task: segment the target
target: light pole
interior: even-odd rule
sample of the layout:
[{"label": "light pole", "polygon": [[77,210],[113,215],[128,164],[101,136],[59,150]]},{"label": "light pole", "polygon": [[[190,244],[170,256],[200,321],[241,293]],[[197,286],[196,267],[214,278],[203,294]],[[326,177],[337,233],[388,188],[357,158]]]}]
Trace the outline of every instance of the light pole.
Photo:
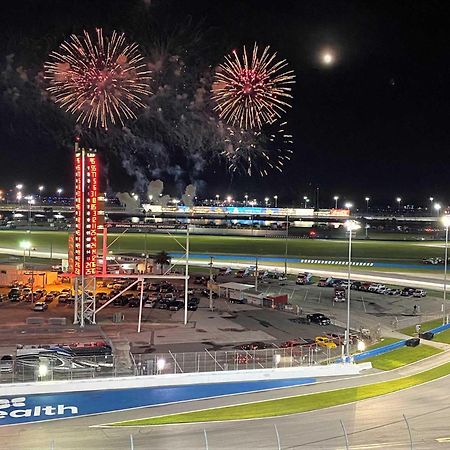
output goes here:
[{"label": "light pole", "polygon": [[212,271],[213,267],[213,263],[214,257],[211,256],[210,258],[209,271],[209,307],[210,311],[213,311],[214,309],[212,293],[213,273]]},{"label": "light pole", "polygon": [[345,208],[349,210],[349,217],[351,214],[351,209],[353,206],[354,205],[350,202],[346,202],[344,205]]},{"label": "light pole", "polygon": [[30,195],[26,197],[26,199],[28,203],[28,233],[32,232],[31,231],[31,212],[32,204],[36,203],[35,202],[35,201],[31,195]]},{"label": "light pole", "polygon": [[448,253],[448,240],[450,221],[450,216],[446,215],[442,217],[442,222],[445,228],[445,235],[444,266],[444,279],[443,302],[443,308],[442,306],[443,314],[443,325],[447,323],[446,310],[446,304],[447,282],[447,275]]},{"label": "light pole", "polygon": [[144,252],[145,256],[144,273],[147,273],[148,259],[147,238],[147,234],[148,230],[147,225],[148,227],[147,221],[147,217],[148,213],[151,208],[151,205],[147,203],[143,204],[142,205],[145,213],[144,220],[145,233],[144,238]]},{"label": "light pole", "polygon": [[265,197],[264,201],[265,199],[265,203],[266,209],[268,207],[269,199],[269,197]]},{"label": "light pole", "polygon": [[433,213],[433,205],[434,197],[429,197],[430,205],[430,214],[432,217]]},{"label": "light pole", "polygon": [[248,204],[248,194],[245,194],[244,199],[245,197],[245,206],[249,205]]},{"label": "light pole", "polygon": [[23,196],[22,193],[23,184],[17,184],[16,187],[17,190],[16,197],[17,200],[19,204]]},{"label": "light pole", "polygon": [[31,249],[31,242],[29,241],[21,241],[19,245],[23,250],[23,265],[25,269],[25,262],[26,254],[26,250],[30,251]]},{"label": "light pole", "polygon": [[346,356],[349,363],[350,359],[350,299],[351,301],[350,292],[351,292],[350,285],[351,272],[352,238],[352,233],[361,227],[357,222],[350,220],[345,221],[345,226],[349,234],[348,257],[348,266],[347,289],[347,315],[346,334],[345,338],[346,350]]},{"label": "light pole", "polygon": [[398,204],[398,210],[400,213],[401,209],[401,204],[402,200],[401,197],[397,197],[396,200]]},{"label": "light pole", "polygon": [[439,216],[440,212],[441,206],[439,203],[435,203],[434,206],[434,208],[436,211],[437,216]]},{"label": "light pole", "polygon": [[365,197],[366,205],[366,211],[368,214],[369,210],[369,205],[370,197]]},{"label": "light pole", "polygon": [[39,200],[42,204],[42,193],[44,189],[44,187],[45,186],[41,185],[39,187],[38,185],[39,196]]},{"label": "light pole", "polygon": [[215,195],[216,201],[216,206],[218,206],[219,202],[219,198],[221,197],[217,194]]},{"label": "light pole", "polygon": [[274,205],[276,209],[278,206],[278,196],[276,195],[274,195]]},{"label": "light pole", "polygon": [[286,225],[285,244],[285,275],[287,278],[287,271],[288,267],[287,266],[288,248],[289,229],[289,215],[287,215],[286,218]]},{"label": "light pole", "polygon": [[333,198],[335,202],[335,209],[338,209],[338,204],[339,196],[334,196]]}]

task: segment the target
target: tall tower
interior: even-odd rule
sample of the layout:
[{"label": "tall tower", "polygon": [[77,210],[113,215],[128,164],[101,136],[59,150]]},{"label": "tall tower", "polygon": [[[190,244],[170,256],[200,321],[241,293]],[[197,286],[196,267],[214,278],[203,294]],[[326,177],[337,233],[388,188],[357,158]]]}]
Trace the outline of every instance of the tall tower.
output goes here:
[{"label": "tall tower", "polygon": [[95,323],[95,300],[97,265],[98,249],[97,233],[99,224],[98,181],[98,164],[96,150],[79,148],[78,141],[75,145],[75,230],[70,248],[73,253],[71,264],[71,270],[74,276],[75,305],[74,312],[74,324],[78,324],[82,327],[86,324]]}]

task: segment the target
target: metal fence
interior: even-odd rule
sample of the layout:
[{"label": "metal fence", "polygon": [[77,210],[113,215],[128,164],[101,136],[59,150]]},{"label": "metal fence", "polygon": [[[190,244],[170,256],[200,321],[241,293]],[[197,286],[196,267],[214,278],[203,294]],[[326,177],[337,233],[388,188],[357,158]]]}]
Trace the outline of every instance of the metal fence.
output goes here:
[{"label": "metal fence", "polygon": [[302,346],[287,348],[272,348],[257,350],[230,350],[176,353],[169,352],[163,353],[140,355],[135,355],[135,375],[152,375],[182,373],[193,373],[238,370],[245,370],[307,366],[317,364],[328,364],[332,362],[342,354],[342,347],[332,348],[314,346]]},{"label": "metal fence", "polygon": [[119,372],[117,366],[115,358],[111,355],[101,356],[78,357],[70,358],[64,357],[34,356],[27,358],[16,358],[8,365],[3,363],[0,367],[0,383],[9,383],[58,380],[67,380],[119,376],[129,375],[133,373],[132,369]]},{"label": "metal fence", "polygon": [[0,383],[8,383],[42,381],[83,379],[90,378],[112,377],[210,372],[296,367],[331,363],[342,354],[342,347],[333,348],[321,347],[315,344],[288,348],[270,348],[258,350],[248,350],[240,349],[213,351],[174,353],[170,352],[150,354],[130,355],[129,365],[125,366],[113,356],[103,356],[77,357],[71,358],[60,356],[55,357],[43,356],[28,358],[18,358],[12,361],[10,365],[1,365],[0,370]]}]

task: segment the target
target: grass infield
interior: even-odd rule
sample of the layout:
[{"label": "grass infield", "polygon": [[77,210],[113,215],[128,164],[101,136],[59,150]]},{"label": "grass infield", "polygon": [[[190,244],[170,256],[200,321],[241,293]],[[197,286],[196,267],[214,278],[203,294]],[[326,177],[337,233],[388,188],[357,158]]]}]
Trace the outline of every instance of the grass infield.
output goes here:
[{"label": "grass infield", "polygon": [[[355,260],[382,261],[417,263],[423,258],[437,256],[441,256],[442,249],[437,241],[429,243],[423,242],[354,240],[352,249]],[[285,239],[270,238],[222,236],[191,235],[191,252],[204,253],[279,256],[284,256],[285,248]],[[16,249],[20,249],[20,240],[29,240],[36,249],[42,251],[47,251],[51,248],[56,252],[62,252],[67,251],[68,232],[52,231],[34,231],[30,232],[12,230],[14,231],[0,231],[0,247]],[[345,239],[340,240],[289,239],[288,256],[303,258],[345,259],[348,251],[348,244]],[[122,235],[112,246],[111,250],[118,252],[126,252],[141,253],[144,246],[145,233],[131,233]],[[181,247],[172,237],[165,234],[155,234],[147,233],[147,248],[152,252],[163,250],[170,252],[182,251]],[[109,243],[120,235],[111,233],[108,238]],[[175,237],[183,245],[184,235],[180,234]]]},{"label": "grass infield", "polygon": [[163,416],[114,423],[112,426],[141,426],[220,421],[265,418],[300,413],[359,401],[395,392],[441,378],[450,374],[450,362],[438,367],[413,375],[393,380],[355,387],[335,390],[326,392],[310,394],[233,406],[229,406]]},{"label": "grass infield", "polygon": [[442,350],[437,348],[422,344],[416,347],[407,347],[405,346],[377,356],[363,360],[362,362],[371,362],[373,367],[380,370],[386,370],[384,371],[395,369],[418,361],[442,352]]}]

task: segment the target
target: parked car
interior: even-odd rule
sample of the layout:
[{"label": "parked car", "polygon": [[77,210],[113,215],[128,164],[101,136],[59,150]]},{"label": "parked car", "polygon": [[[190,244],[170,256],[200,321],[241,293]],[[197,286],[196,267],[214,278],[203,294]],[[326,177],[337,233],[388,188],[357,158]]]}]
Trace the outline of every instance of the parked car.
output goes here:
[{"label": "parked car", "polygon": [[54,295],[50,294],[46,294],[44,298],[44,302],[48,304],[48,303],[52,303],[54,299]]},{"label": "parked car", "polygon": [[119,296],[113,301],[113,305],[116,306],[125,306],[127,305],[129,301],[129,297],[123,296]]},{"label": "parked car", "polygon": [[66,304],[69,297],[69,295],[67,294],[61,294],[60,296],[59,294],[58,300],[58,304]]},{"label": "parked car", "polygon": [[8,298],[11,300],[18,298],[20,296],[20,292],[19,288],[15,287],[11,288],[8,294]]},{"label": "parked car", "polygon": [[337,345],[335,342],[324,336],[317,336],[315,339],[315,343],[319,345],[320,347],[324,347],[332,349],[337,347]]},{"label": "parked car", "polygon": [[302,341],[298,339],[291,339],[280,344],[280,348],[290,348],[302,345]]},{"label": "parked car", "polygon": [[[204,296],[209,297],[209,291],[208,289],[204,289],[200,291],[200,295]],[[212,298],[214,299],[218,298],[218,294],[216,292],[212,292]]]},{"label": "parked car", "polygon": [[184,308],[184,303],[183,301],[175,300],[173,301],[171,301],[168,305],[168,309],[171,311],[177,311]]},{"label": "parked car", "polygon": [[312,282],[312,274],[307,272],[303,272],[305,273],[299,273],[297,277],[296,284],[298,285],[302,285],[311,284]]},{"label": "parked car", "polygon": [[[136,297],[130,297],[128,301],[128,307],[132,308],[133,307],[139,307],[140,303],[140,299]],[[144,305],[145,307],[145,304]]]},{"label": "parked car", "polygon": [[422,298],[426,296],[427,294],[425,290],[423,289],[416,289],[413,293],[413,297],[420,298]]},{"label": "parked car", "polygon": [[403,288],[401,292],[401,296],[412,296],[416,289],[414,288],[410,288],[407,287]]},{"label": "parked car", "polygon": [[154,300],[153,300],[150,299],[146,300],[143,306],[145,308],[154,308],[156,305],[156,301]]},{"label": "parked car", "polygon": [[380,293],[381,288],[382,289],[386,289],[386,286],[382,284],[374,283],[376,284],[371,284],[368,289],[369,292]]},{"label": "parked car", "polygon": [[36,302],[33,308],[34,311],[42,311],[42,312],[48,309],[48,307],[47,303],[43,302]]},{"label": "parked car", "polygon": [[196,311],[198,308],[198,303],[196,302],[189,301],[188,304],[187,309],[190,311]]},{"label": "parked car", "polygon": [[[401,294],[401,290],[399,289],[390,289],[388,293],[387,294],[393,296],[397,296]],[[386,292],[384,293],[386,294]]]},{"label": "parked car", "polygon": [[0,373],[11,373],[13,372],[14,364],[14,360],[12,355],[3,355],[0,360]]},{"label": "parked car", "polygon": [[234,349],[243,350],[259,350],[261,349],[272,348],[273,346],[274,345],[263,342],[250,342],[252,343],[247,343],[238,345],[234,347]]},{"label": "parked car", "polygon": [[308,314],[306,317],[309,322],[314,323],[321,325],[327,325],[331,324],[331,320],[328,317],[321,313],[315,313],[313,314]]}]

